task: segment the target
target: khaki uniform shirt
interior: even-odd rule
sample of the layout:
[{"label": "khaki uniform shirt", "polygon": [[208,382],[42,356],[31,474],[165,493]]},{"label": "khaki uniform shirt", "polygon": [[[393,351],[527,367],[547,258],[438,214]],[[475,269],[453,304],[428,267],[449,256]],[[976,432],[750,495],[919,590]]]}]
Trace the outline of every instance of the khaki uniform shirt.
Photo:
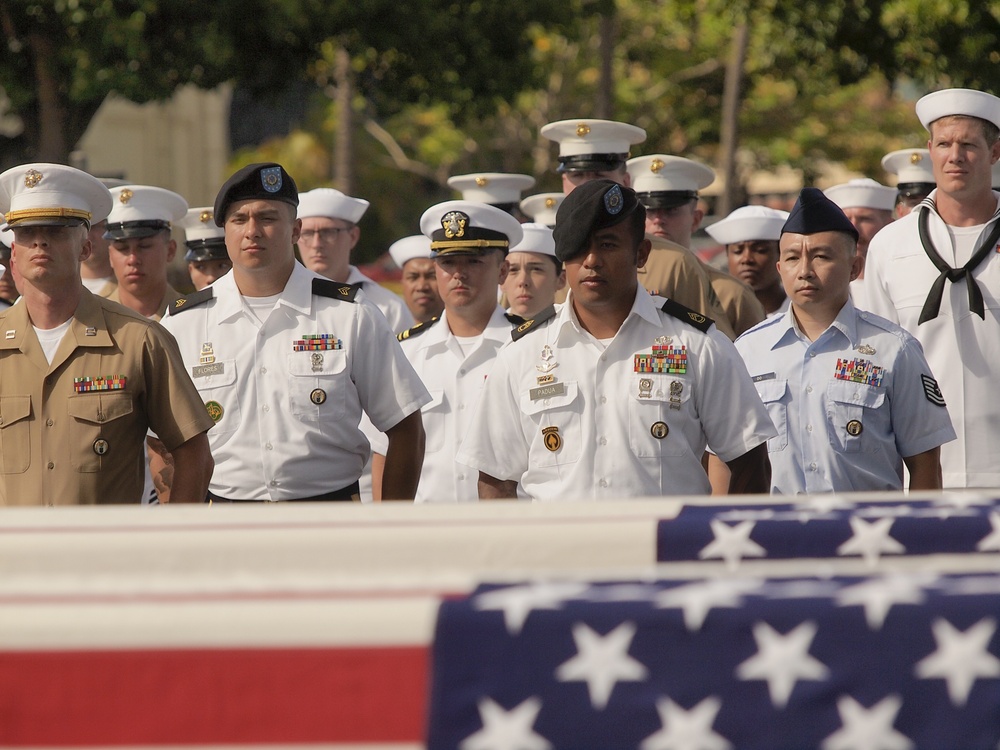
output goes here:
[{"label": "khaki uniform shirt", "polygon": [[731,321],[723,308],[703,263],[689,250],[678,244],[662,238],[647,235],[653,246],[644,268],[637,269],[639,282],[651,294],[669,298],[712,319],[719,330],[733,341],[736,337]]},{"label": "khaki uniform shirt", "polygon": [[736,335],[740,335],[765,319],[767,314],[751,287],[728,273],[699,260],[707,275],[725,313]]},{"label": "khaki uniform shirt", "polygon": [[184,368],[175,342],[161,327],[132,311],[83,290],[73,321],[49,365],[23,303],[0,312],[0,505],[64,505],[106,503],[138,503],[143,489],[144,441],[148,429],[153,429],[170,451],[214,425]]},{"label": "khaki uniform shirt", "polygon": [[[166,310],[174,304],[174,303],[183,296],[168,284],[165,294],[158,307],[156,314],[149,318],[155,321],[160,321],[166,313]],[[117,285],[106,298],[123,305],[120,298],[119,289]]]}]

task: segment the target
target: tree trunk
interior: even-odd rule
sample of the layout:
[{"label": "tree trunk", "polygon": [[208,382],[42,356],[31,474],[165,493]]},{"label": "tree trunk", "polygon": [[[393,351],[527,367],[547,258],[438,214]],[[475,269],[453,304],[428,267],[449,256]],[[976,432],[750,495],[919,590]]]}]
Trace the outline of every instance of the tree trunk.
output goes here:
[{"label": "tree trunk", "polygon": [[34,157],[36,161],[67,164],[69,159],[69,152],[65,132],[67,121],[66,112],[60,99],[59,84],[49,63],[56,57],[56,50],[51,40],[40,34],[32,34],[27,37],[34,65],[38,97],[38,120],[37,153]]},{"label": "tree trunk", "polygon": [[600,80],[596,104],[595,117],[599,119],[613,119],[614,112],[613,93],[614,89],[613,70],[613,61],[616,38],[616,20],[613,9],[600,15],[599,19],[600,49]]},{"label": "tree trunk", "polygon": [[741,90],[749,33],[748,24],[744,21],[738,25],[734,32],[730,57],[726,71],[722,105],[720,170],[726,184],[715,210],[716,216],[725,217],[737,206],[743,196],[742,186],[737,183],[736,158],[739,139],[738,125],[741,102]]},{"label": "tree trunk", "polygon": [[334,184],[345,194],[352,195],[354,187],[353,138],[353,113],[352,109],[353,89],[353,82],[350,64],[350,55],[344,47],[339,47],[336,52],[335,65],[336,104],[337,114],[336,139],[334,151]]}]

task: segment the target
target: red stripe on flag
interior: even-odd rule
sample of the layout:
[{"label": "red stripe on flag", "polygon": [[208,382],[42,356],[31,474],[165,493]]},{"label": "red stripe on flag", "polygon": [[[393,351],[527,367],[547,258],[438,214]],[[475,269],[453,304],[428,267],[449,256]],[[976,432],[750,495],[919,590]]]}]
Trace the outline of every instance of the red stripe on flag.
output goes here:
[{"label": "red stripe on flag", "polygon": [[424,647],[375,647],[371,648],[0,652],[0,746],[68,746],[142,744],[342,742],[418,742],[423,739],[428,676],[428,649]]}]

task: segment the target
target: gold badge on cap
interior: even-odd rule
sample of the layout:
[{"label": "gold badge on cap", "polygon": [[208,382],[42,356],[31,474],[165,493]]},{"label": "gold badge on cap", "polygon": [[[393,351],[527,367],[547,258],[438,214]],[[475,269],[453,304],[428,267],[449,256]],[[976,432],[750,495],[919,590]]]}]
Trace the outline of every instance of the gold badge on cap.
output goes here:
[{"label": "gold badge on cap", "polygon": [[911,164],[917,164],[923,160],[923,155],[920,153],[912,153],[910,156],[910,160]]},{"label": "gold badge on cap", "polygon": [[556,204],[556,200],[550,197],[546,198],[544,204],[545,208],[549,209],[553,208]]},{"label": "gold badge on cap", "polygon": [[119,199],[122,204],[126,204],[130,201],[133,196],[133,191],[126,188],[121,191],[119,195]]},{"label": "gold badge on cap", "polygon": [[310,395],[310,401],[316,405],[321,405],[326,402],[327,394],[323,389],[317,388],[312,391]]},{"label": "gold badge on cap", "polygon": [[559,433],[559,429],[556,425],[542,428],[543,439],[543,443],[549,452],[556,452],[562,447],[562,439]]},{"label": "gold badge on cap", "polygon": [[576,129],[576,135],[581,138],[587,136],[591,132],[591,128],[585,123],[579,123]]},{"label": "gold badge on cap", "polygon": [[658,173],[662,170],[665,165],[665,162],[658,158],[654,158],[650,164],[650,171],[654,173]]},{"label": "gold badge on cap", "polygon": [[214,220],[214,216],[213,212],[208,210],[203,210],[199,215],[199,221],[202,223],[207,223]]},{"label": "gold badge on cap", "polygon": [[457,211],[452,211],[444,215],[441,221],[441,225],[445,232],[445,236],[449,239],[460,238],[464,236],[466,227],[469,221],[469,217],[464,213]]},{"label": "gold badge on cap", "polygon": [[222,419],[224,412],[224,408],[215,400],[206,402],[205,406],[210,417],[214,423],[218,423]]},{"label": "gold badge on cap", "polygon": [[665,422],[661,421],[657,421],[650,428],[651,435],[656,439],[661,440],[667,436],[669,432],[669,428]]},{"label": "gold badge on cap", "polygon": [[30,189],[35,187],[42,181],[43,177],[42,173],[34,169],[28,169],[25,174],[24,181],[25,187]]},{"label": "gold badge on cap", "polygon": [[102,438],[98,438],[93,444],[93,449],[95,454],[102,456],[106,454],[109,449],[109,445],[108,441]]},{"label": "gold badge on cap", "polygon": [[486,186],[489,182],[488,178],[480,176],[475,178],[475,184],[481,188]]},{"label": "gold badge on cap", "polygon": [[861,434],[863,430],[863,426],[861,422],[857,420],[850,420],[846,426],[846,430],[850,436],[856,437]]}]

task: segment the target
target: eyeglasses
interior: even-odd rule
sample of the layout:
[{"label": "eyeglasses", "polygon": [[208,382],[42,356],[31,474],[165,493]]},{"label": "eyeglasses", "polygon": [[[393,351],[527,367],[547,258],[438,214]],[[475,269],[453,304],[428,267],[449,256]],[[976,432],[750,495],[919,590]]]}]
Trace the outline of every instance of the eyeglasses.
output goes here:
[{"label": "eyeglasses", "polygon": [[300,232],[300,240],[308,242],[318,237],[321,242],[329,242],[335,240],[338,234],[342,232],[350,231],[350,227],[336,227],[334,228],[325,228],[317,230],[304,230]]}]

